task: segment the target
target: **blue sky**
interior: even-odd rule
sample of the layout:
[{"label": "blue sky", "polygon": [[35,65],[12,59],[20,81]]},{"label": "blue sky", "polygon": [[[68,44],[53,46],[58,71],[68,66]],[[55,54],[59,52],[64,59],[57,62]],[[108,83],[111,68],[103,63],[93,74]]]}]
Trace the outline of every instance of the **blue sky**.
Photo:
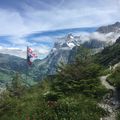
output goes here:
[{"label": "blue sky", "polygon": [[[103,25],[111,24],[117,21],[120,21],[119,10],[120,12],[120,0],[0,0],[0,48],[12,48],[16,50],[16,48],[24,49],[28,45],[35,47],[35,45],[38,49],[40,48],[39,52],[42,54],[48,54],[48,53],[52,46],[55,38],[53,37],[57,37],[57,34],[62,35],[63,35],[67,33],[65,29],[89,27],[97,27]],[[63,29],[63,32],[59,31],[55,31],[60,29]],[[72,29],[74,33],[75,31],[74,30]],[[77,29],[78,31],[79,33],[79,29]],[[60,32],[61,34],[57,33]],[[37,37],[35,36],[38,35]]]}]

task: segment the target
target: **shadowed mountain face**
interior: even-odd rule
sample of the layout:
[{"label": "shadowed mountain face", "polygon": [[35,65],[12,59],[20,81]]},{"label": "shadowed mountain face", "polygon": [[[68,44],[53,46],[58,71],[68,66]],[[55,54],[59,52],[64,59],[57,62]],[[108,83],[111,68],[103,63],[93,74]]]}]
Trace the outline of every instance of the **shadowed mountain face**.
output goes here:
[{"label": "shadowed mountain face", "polygon": [[120,44],[120,37],[116,40],[116,44]]},{"label": "shadowed mountain face", "polygon": [[102,52],[97,54],[96,57],[97,57],[97,61],[101,64],[107,66],[111,64],[113,64],[113,65],[119,62],[120,62],[120,36],[116,41],[116,43],[111,46],[106,47]]},{"label": "shadowed mountain face", "polygon": [[94,40],[87,41],[83,43],[83,45],[84,47],[92,49],[97,48],[101,48],[106,46],[106,43],[103,41],[101,41],[93,39]]}]

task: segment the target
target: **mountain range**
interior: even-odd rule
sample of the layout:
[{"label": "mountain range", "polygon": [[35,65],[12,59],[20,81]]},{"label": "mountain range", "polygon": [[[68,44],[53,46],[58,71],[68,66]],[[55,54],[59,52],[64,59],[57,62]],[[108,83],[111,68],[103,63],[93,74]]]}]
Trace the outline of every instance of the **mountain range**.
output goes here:
[{"label": "mountain range", "polygon": [[[75,59],[75,55],[77,48],[78,47],[82,45],[82,46],[87,48],[92,49],[93,53],[92,54],[98,53],[97,57],[98,56],[100,63],[106,65],[109,63],[115,63],[119,61],[120,59],[119,52],[120,54],[120,43],[118,38],[120,31],[120,23],[118,22],[116,22],[116,23],[112,25],[104,26],[98,28],[95,33],[90,33],[88,37],[88,35],[82,36],[74,36],[73,34],[69,34],[64,37],[58,38],[54,44],[54,45],[49,54],[47,57],[41,60],[38,59],[33,62],[32,66],[29,66],[27,70],[27,65],[26,60],[22,58],[17,57],[6,54],[0,54],[0,85],[2,86],[11,81],[12,77],[12,76],[15,72],[19,72],[23,77],[25,79],[26,70],[27,71],[28,71],[27,75],[29,80],[27,81],[32,83],[33,85],[34,81],[40,81],[40,80],[45,78],[46,75],[52,75],[56,73],[57,68],[60,63],[64,63],[65,64],[69,63]],[[108,61],[106,60],[111,60],[114,56],[114,61]],[[114,51],[114,54],[111,55],[111,52]],[[99,51],[104,50],[101,52]],[[107,58],[106,56],[107,53]],[[104,41],[103,39],[104,37]]]},{"label": "mountain range", "polygon": [[101,33],[107,34],[108,33],[114,32],[115,33],[120,33],[120,22],[117,22],[111,25],[103,26],[98,28],[97,31]]}]

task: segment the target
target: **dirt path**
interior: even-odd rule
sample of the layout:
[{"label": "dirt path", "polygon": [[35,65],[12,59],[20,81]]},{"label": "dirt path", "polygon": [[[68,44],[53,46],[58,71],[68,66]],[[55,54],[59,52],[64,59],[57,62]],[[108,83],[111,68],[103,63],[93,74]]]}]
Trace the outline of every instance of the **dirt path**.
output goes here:
[{"label": "dirt path", "polygon": [[116,120],[116,113],[117,113],[116,109],[118,105],[119,102],[118,101],[116,92],[116,88],[115,87],[110,85],[107,81],[106,78],[107,80],[107,76],[108,78],[110,74],[109,74],[105,76],[101,76],[100,79],[101,82],[107,89],[112,91],[113,92],[112,96],[109,94],[104,97],[106,98],[104,98],[102,103],[99,103],[99,106],[103,108],[105,111],[109,112],[109,116],[102,118],[99,119],[102,120]]},{"label": "dirt path", "polygon": [[110,74],[108,74],[108,75],[100,77],[101,82],[107,89],[115,91],[115,87],[111,86],[106,80],[108,76],[109,77]]}]

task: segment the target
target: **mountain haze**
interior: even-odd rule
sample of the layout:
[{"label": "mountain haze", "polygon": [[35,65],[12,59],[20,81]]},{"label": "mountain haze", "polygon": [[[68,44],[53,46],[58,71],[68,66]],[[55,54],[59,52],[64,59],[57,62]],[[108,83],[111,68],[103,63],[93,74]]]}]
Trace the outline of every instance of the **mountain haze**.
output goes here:
[{"label": "mountain haze", "polygon": [[[106,62],[105,62],[107,58],[106,57],[105,54],[108,54],[108,52],[107,53],[103,51],[109,51],[110,51],[110,54],[113,50],[116,51],[115,54],[112,54],[112,58],[111,59],[115,56],[119,57],[119,45],[117,44],[119,40],[118,38],[117,42],[113,46],[107,47],[106,46],[112,45],[114,42],[111,41],[116,41],[116,39],[119,34],[119,22],[115,23],[116,24],[101,27],[96,30],[97,34],[91,33],[90,32],[89,36],[83,35],[85,36],[78,35],[74,35],[71,33],[63,37],[59,37],[55,42],[53,47],[49,53],[47,57],[41,60],[38,59],[33,62],[32,66],[29,66],[28,68],[28,72],[27,76],[31,78],[32,80],[36,81],[40,81],[40,80],[45,78],[46,75],[52,75],[56,73],[57,69],[58,66],[62,63],[66,64],[71,62],[74,61],[75,57],[76,52],[77,54],[77,49],[80,45],[81,46],[91,49],[92,53],[90,54],[94,54],[99,52],[102,50],[103,50],[101,54],[100,52],[99,58],[102,63],[106,64]],[[1,83],[4,83],[4,81],[9,81],[11,78],[13,74],[13,73],[18,72],[24,76],[25,77],[26,72],[27,68],[27,64],[25,59],[13,56],[6,54],[0,54],[0,60],[1,58],[0,65],[0,71],[1,77],[0,79]],[[120,58],[115,58],[115,61],[118,61],[119,59]],[[109,44],[109,42],[112,42],[112,44]],[[89,40],[86,40],[86,36],[87,38]],[[104,58],[105,55],[105,58],[106,58],[105,60]],[[102,49],[106,48],[105,49],[105,50]],[[117,33],[115,32],[118,31]],[[81,53],[83,52],[82,50]],[[112,35],[111,33],[112,31]],[[102,35],[102,39],[101,37]],[[103,39],[104,37],[104,41]]]}]

